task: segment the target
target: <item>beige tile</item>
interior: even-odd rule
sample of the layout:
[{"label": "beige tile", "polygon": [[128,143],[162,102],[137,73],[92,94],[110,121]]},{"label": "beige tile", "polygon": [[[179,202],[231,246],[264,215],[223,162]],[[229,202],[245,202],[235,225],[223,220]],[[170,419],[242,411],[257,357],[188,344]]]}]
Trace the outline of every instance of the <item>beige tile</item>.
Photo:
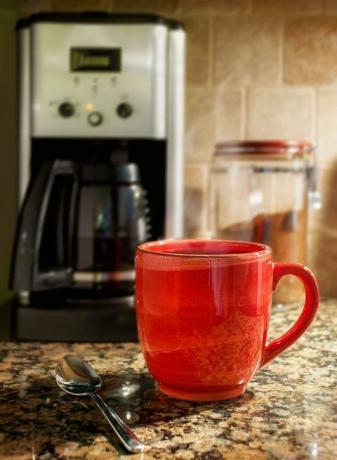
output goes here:
[{"label": "beige tile", "polygon": [[337,89],[322,89],[318,91],[318,114],[317,112],[318,120],[318,159],[321,164],[330,164],[337,160]]},{"label": "beige tile", "polygon": [[337,228],[326,228],[321,231],[313,233],[310,237],[310,258],[308,264],[309,268],[311,268],[317,278],[320,290],[321,296],[328,296],[337,297],[337,284],[336,280],[337,266]]},{"label": "beige tile", "polygon": [[325,11],[329,13],[337,13],[337,0],[324,0],[324,3]]},{"label": "beige tile", "polygon": [[280,19],[272,19],[258,16],[253,16],[249,18],[238,17],[228,18],[219,17],[215,18],[214,31],[215,48],[214,61],[215,84],[223,83],[235,86],[257,84],[280,84],[282,76],[281,47],[281,39],[282,25]]},{"label": "beige tile", "polygon": [[327,229],[336,229],[337,233],[337,195],[336,191],[337,177],[337,162],[335,165],[328,168],[319,168],[318,179],[318,190],[320,191],[322,199],[322,208],[319,210],[310,210],[310,229],[315,232],[323,232]]},{"label": "beige tile", "polygon": [[321,85],[322,84],[337,84],[337,17],[317,17],[313,18],[293,19],[286,20],[285,25],[284,58],[284,79],[286,83],[293,84]]},{"label": "beige tile", "polygon": [[44,11],[49,11],[51,6],[50,4],[50,0],[20,0],[19,3],[19,17],[26,17],[32,14]]},{"label": "beige tile", "polygon": [[51,0],[51,7],[53,11],[107,11],[111,10],[112,0]]},{"label": "beige tile", "polygon": [[247,138],[252,139],[271,139],[275,138],[286,139],[306,139],[310,141],[314,141],[314,128],[315,124],[314,107],[314,90],[305,88],[272,88],[270,89],[254,89],[248,92],[247,109]]},{"label": "beige tile", "polygon": [[213,154],[216,134],[216,92],[214,89],[200,88],[188,88],[186,96],[186,119],[185,142],[186,162],[195,162],[204,163],[209,162]]},{"label": "beige tile", "polygon": [[244,109],[243,104],[244,92],[241,90],[231,90],[224,87],[218,89],[216,97],[216,140],[217,142],[241,139],[243,138],[243,127],[244,115],[243,111]]},{"label": "beige tile", "polygon": [[211,19],[206,17],[202,17],[180,16],[179,19],[185,24],[187,36],[186,51],[186,63],[187,83],[192,84],[207,84],[210,80],[211,61],[210,26]]},{"label": "beige tile", "polygon": [[113,9],[116,11],[137,11],[153,13],[158,14],[169,14],[174,12],[177,8],[178,4],[178,0],[113,0]]},{"label": "beige tile", "polygon": [[208,165],[196,165],[190,164],[185,167],[185,227],[185,236],[190,237],[204,236],[207,231],[207,197],[208,175]]},{"label": "beige tile", "polygon": [[312,231],[309,236],[309,265],[316,275],[319,283],[322,295],[329,296],[337,296],[337,290],[336,276],[337,268],[337,196],[336,192],[337,174],[337,164],[328,168],[324,168],[320,171],[319,182],[319,189],[322,194],[322,209],[318,211],[310,211],[310,227]]},{"label": "beige tile", "polygon": [[247,13],[250,9],[250,0],[179,0],[179,10],[190,13],[192,12],[201,13],[220,13],[224,14],[241,13]]},{"label": "beige tile", "polygon": [[323,11],[323,0],[266,0],[252,0],[252,9],[253,13],[273,14],[282,15],[299,15],[318,14]]}]

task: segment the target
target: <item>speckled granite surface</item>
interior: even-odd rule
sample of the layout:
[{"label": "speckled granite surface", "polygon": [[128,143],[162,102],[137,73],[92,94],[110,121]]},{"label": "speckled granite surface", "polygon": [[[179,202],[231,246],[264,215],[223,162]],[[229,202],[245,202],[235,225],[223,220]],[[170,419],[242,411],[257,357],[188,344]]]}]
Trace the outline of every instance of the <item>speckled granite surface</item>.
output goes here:
[{"label": "speckled granite surface", "polygon": [[[74,344],[0,343],[0,459],[22,460],[27,459],[73,459],[102,460],[122,457],[152,459],[236,459],[240,460],[285,459],[337,459],[337,301],[329,300],[321,304],[319,314],[313,326],[293,347],[257,373],[244,396],[228,402],[216,403],[191,403],[170,399],[156,391],[154,384],[146,370],[138,344]],[[58,360],[68,352],[84,356],[102,374],[104,385],[102,393],[123,418],[127,420],[147,446],[146,453],[128,456],[116,446],[109,427],[89,400],[67,396],[57,388],[54,379],[54,369]],[[297,315],[297,309],[293,306],[273,310],[271,336],[280,335]]]}]

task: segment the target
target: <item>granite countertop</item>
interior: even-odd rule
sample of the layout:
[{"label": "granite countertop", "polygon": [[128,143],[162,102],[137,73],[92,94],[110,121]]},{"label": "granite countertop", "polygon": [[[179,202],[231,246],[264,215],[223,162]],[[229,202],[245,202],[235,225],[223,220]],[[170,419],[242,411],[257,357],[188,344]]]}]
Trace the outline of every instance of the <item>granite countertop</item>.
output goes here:
[{"label": "granite countertop", "polygon": [[[143,459],[236,459],[240,460],[285,459],[337,459],[337,369],[336,355],[337,347],[337,300],[322,301],[318,316],[312,327],[294,346],[257,373],[244,396],[231,401],[216,403],[191,403],[171,399],[157,392],[154,384],[147,372],[138,344],[0,343],[0,459],[22,460],[73,459],[103,460],[121,457]],[[73,398],[61,392],[55,384],[54,371],[57,362],[67,352],[81,355],[96,368],[103,378],[104,385],[101,393],[125,420],[131,425],[138,436],[147,446],[145,453],[129,456],[116,444],[109,427],[91,401],[85,398]],[[283,332],[296,317],[299,308],[293,306],[274,308],[270,335],[275,336]]]}]

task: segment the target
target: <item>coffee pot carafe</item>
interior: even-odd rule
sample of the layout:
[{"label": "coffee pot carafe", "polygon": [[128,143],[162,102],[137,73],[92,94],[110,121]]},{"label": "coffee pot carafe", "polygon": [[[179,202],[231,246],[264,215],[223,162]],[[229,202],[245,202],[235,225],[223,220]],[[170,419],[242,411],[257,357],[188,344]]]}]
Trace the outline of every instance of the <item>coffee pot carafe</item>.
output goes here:
[{"label": "coffee pot carafe", "polygon": [[[146,194],[141,185],[137,164],[132,163],[116,164],[88,164],[71,161],[56,160],[44,163],[35,177],[31,180],[20,215],[13,259],[12,278],[12,286],[18,293],[25,293],[34,298],[34,304],[48,292],[49,302],[52,298],[57,301],[71,299],[108,298],[120,295],[132,294],[134,283],[134,255],[137,245],[150,237],[149,228],[150,211],[147,206]],[[54,295],[50,296],[52,290]]]}]

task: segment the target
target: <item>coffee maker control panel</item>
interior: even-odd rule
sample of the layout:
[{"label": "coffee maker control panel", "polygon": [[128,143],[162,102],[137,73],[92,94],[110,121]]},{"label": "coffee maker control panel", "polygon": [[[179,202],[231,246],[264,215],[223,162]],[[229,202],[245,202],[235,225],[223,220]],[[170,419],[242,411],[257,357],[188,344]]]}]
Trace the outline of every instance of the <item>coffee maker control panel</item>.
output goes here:
[{"label": "coffee maker control panel", "polygon": [[127,24],[129,33],[125,33],[126,25],[96,24],[57,23],[53,24],[35,23],[30,30],[34,51],[31,73],[35,76],[32,81],[32,124],[33,137],[82,137],[163,139],[167,136],[165,115],[167,111],[167,47],[168,29],[162,24]]},{"label": "coffee maker control panel", "polygon": [[[66,118],[70,118],[74,116],[80,116],[76,111],[75,105],[70,102],[63,102],[58,105],[58,113],[61,117]],[[131,104],[126,102],[121,102],[116,106],[115,111],[117,116],[121,118],[129,118],[133,113],[133,108]],[[102,123],[104,118],[101,112],[92,110],[90,110],[87,116],[88,123],[92,126],[98,126]]]}]

